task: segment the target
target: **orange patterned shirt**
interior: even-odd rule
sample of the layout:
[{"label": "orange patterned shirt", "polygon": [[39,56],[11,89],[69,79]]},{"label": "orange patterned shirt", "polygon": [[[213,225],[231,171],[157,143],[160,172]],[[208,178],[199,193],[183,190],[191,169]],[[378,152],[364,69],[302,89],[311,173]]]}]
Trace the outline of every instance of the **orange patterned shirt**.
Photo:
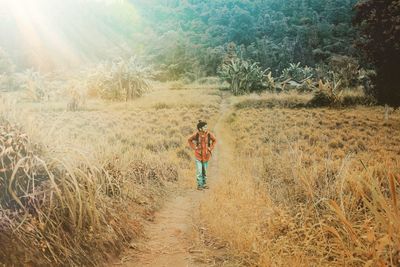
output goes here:
[{"label": "orange patterned shirt", "polygon": [[[199,160],[205,162],[209,161],[210,158],[213,150],[216,144],[216,140],[215,136],[211,133],[207,131],[205,132],[201,132],[199,131],[190,136],[188,139],[189,146],[194,150],[195,150],[195,158]],[[209,140],[209,136],[210,138],[210,143]],[[209,148],[208,144],[210,144]],[[198,134],[198,139],[197,137]]]}]

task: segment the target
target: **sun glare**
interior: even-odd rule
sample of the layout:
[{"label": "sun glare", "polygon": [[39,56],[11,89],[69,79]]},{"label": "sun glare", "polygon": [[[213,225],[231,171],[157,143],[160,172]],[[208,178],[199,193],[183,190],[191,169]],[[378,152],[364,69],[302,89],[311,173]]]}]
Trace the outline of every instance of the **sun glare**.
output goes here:
[{"label": "sun glare", "polygon": [[91,51],[117,48],[121,46],[120,37],[115,27],[107,20],[112,12],[119,14],[117,19],[123,21],[123,25],[128,29],[138,25],[139,17],[133,5],[126,1],[94,0],[74,0],[62,1],[40,0],[0,0],[0,17],[5,16],[12,20],[14,29],[18,38],[18,43],[29,62],[43,70],[52,68],[56,65],[76,65],[87,59],[87,51]]}]

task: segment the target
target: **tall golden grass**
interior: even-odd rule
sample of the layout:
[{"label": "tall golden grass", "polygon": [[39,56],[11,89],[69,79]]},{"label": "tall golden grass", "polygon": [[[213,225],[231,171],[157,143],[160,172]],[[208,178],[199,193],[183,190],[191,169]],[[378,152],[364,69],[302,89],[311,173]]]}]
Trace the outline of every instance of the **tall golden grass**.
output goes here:
[{"label": "tall golden grass", "polygon": [[221,183],[202,207],[203,223],[209,234],[226,242],[232,255],[241,259],[240,265],[255,266],[397,266],[400,262],[400,227],[398,199],[400,195],[400,164],[399,160],[400,142],[400,117],[398,113],[392,115],[388,122],[383,121],[383,107],[362,107],[347,109],[259,109],[246,106],[233,112],[228,121],[235,139],[235,161],[225,163]]},{"label": "tall golden grass", "polygon": [[[159,208],[172,183],[192,169],[190,152],[186,145],[186,137],[191,134],[198,119],[203,118],[211,120],[216,114],[219,97],[205,92],[194,92],[198,99],[176,102],[180,99],[188,99],[193,92],[177,92],[175,97],[164,97],[161,89],[129,103],[112,103],[95,100],[89,100],[84,109],[74,112],[66,111],[64,102],[26,103],[19,100],[4,100],[0,110],[2,119],[0,126],[2,139],[0,150],[1,158],[8,157],[12,146],[12,163],[5,166],[0,162],[0,169],[7,168],[7,176],[1,176],[0,190],[7,193],[7,199],[1,197],[0,216],[0,262],[5,265],[62,266],[99,266],[143,235],[142,227],[146,220],[152,220],[154,211]],[[158,103],[165,103],[168,108],[158,109]],[[3,142],[11,142],[11,146],[3,146]]]}]

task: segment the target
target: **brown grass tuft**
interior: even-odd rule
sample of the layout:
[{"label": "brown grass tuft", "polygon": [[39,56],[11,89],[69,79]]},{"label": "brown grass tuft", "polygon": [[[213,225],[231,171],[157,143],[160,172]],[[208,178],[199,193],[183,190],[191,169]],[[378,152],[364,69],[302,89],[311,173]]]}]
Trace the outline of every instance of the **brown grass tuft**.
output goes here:
[{"label": "brown grass tuft", "polygon": [[204,228],[213,236],[227,243],[234,258],[240,256],[243,265],[254,266],[379,266],[397,266],[399,261],[400,224],[397,200],[400,195],[398,176],[400,169],[398,158],[400,149],[400,116],[393,114],[387,124],[382,123],[383,109],[379,107],[361,107],[343,110],[331,109],[262,109],[249,107],[236,110],[230,121],[236,141],[237,162],[230,163],[224,170],[221,185],[203,206]]}]

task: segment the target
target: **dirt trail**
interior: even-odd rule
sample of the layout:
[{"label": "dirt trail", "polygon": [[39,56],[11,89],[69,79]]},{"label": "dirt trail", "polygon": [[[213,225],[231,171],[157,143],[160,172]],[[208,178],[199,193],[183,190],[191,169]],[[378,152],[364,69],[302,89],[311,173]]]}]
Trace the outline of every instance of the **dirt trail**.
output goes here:
[{"label": "dirt trail", "polygon": [[225,120],[229,114],[230,106],[227,94],[224,94],[221,103],[219,117],[212,132],[216,135],[218,142],[210,164],[208,171],[210,190],[199,191],[195,189],[178,191],[176,196],[171,196],[170,199],[159,212],[155,214],[155,220],[145,228],[145,232],[149,239],[143,246],[128,253],[123,255],[119,262],[113,266],[144,267],[142,266],[161,267],[168,267],[205,266],[194,261],[195,255],[190,253],[193,240],[193,222],[199,215],[199,209],[202,199],[212,190],[218,181],[220,169],[220,162],[228,160],[231,155],[230,151],[231,147],[224,145],[229,137],[226,133],[227,127],[224,127]]}]

